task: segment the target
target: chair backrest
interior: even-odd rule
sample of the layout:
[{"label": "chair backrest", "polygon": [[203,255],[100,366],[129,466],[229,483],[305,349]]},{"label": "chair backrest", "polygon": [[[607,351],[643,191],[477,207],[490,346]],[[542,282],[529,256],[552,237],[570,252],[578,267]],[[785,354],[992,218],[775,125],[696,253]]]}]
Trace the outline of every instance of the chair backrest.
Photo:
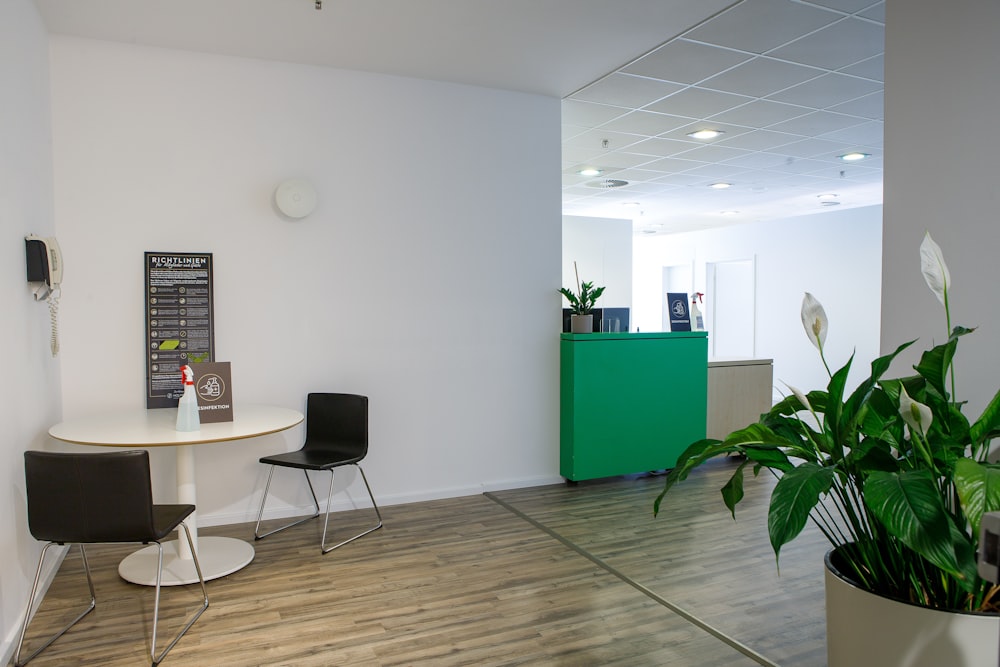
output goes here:
[{"label": "chair backrest", "polygon": [[156,540],[148,453],[144,449],[108,453],[62,453],[31,451],[24,452],[29,530],[36,539],[60,543],[141,542]]},{"label": "chair backrest", "polygon": [[306,432],[304,449],[324,449],[333,448],[343,453],[352,453],[359,458],[366,455],[368,446],[368,398],[364,395],[336,393],[310,393],[307,397]]}]

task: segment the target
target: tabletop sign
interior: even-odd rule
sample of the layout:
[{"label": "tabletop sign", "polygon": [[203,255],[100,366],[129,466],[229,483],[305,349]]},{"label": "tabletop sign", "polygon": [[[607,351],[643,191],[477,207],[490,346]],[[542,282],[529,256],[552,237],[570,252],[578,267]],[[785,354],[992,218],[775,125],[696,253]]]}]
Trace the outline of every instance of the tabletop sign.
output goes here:
[{"label": "tabletop sign", "polygon": [[674,332],[681,331],[691,331],[691,323],[688,305],[688,297],[687,293],[666,293],[666,299],[669,315],[670,327],[670,331]]},{"label": "tabletop sign", "polygon": [[230,362],[201,362],[191,366],[194,373],[194,384],[197,397],[200,423],[233,422],[233,409],[231,383],[231,369]]},{"label": "tabletop sign", "polygon": [[183,390],[180,366],[215,361],[212,253],[179,253],[145,252],[145,271],[146,373],[146,408],[176,407]]}]

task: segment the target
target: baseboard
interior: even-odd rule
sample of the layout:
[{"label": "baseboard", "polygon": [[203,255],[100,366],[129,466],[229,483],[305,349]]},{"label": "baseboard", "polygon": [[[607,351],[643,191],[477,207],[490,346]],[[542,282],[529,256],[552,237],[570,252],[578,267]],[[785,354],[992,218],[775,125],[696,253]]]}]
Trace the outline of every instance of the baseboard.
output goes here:
[{"label": "baseboard", "polygon": [[[490,482],[473,485],[428,490],[413,493],[382,496],[376,493],[376,499],[380,507],[384,507],[460,497],[478,495],[483,493],[561,483],[565,481],[561,476],[541,476],[530,478]],[[256,522],[259,499],[258,495],[254,508],[241,512],[223,512],[197,515],[199,526],[204,527]],[[295,505],[276,505],[265,508],[262,520],[283,519],[310,514],[315,510],[311,504]],[[372,507],[371,503],[363,491],[356,500],[342,493],[335,495],[331,512],[338,512]],[[325,503],[321,500],[321,510],[325,511]]]}]

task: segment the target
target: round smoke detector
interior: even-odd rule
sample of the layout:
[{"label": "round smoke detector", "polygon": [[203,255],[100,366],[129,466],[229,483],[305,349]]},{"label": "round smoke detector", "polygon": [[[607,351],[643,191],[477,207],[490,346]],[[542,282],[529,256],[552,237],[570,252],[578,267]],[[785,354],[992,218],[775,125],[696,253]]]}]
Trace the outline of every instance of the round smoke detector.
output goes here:
[{"label": "round smoke detector", "polygon": [[602,179],[600,180],[592,181],[585,184],[589,187],[600,189],[607,189],[618,188],[629,185],[629,181],[614,179]]}]

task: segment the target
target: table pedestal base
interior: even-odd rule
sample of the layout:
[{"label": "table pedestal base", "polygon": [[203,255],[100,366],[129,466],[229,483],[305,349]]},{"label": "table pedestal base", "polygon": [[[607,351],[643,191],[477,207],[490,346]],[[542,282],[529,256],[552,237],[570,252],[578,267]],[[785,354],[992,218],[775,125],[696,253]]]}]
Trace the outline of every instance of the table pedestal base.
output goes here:
[{"label": "table pedestal base", "polygon": [[[199,562],[205,581],[219,578],[235,572],[249,564],[254,558],[254,547],[249,543],[240,539],[212,536],[199,536],[198,541]],[[119,565],[119,573],[122,578],[136,584],[155,586],[158,554],[158,549],[155,544],[144,548],[126,557]],[[193,559],[182,558],[178,553],[178,540],[163,542],[163,571],[161,579],[161,586],[185,585],[199,582]]]}]

